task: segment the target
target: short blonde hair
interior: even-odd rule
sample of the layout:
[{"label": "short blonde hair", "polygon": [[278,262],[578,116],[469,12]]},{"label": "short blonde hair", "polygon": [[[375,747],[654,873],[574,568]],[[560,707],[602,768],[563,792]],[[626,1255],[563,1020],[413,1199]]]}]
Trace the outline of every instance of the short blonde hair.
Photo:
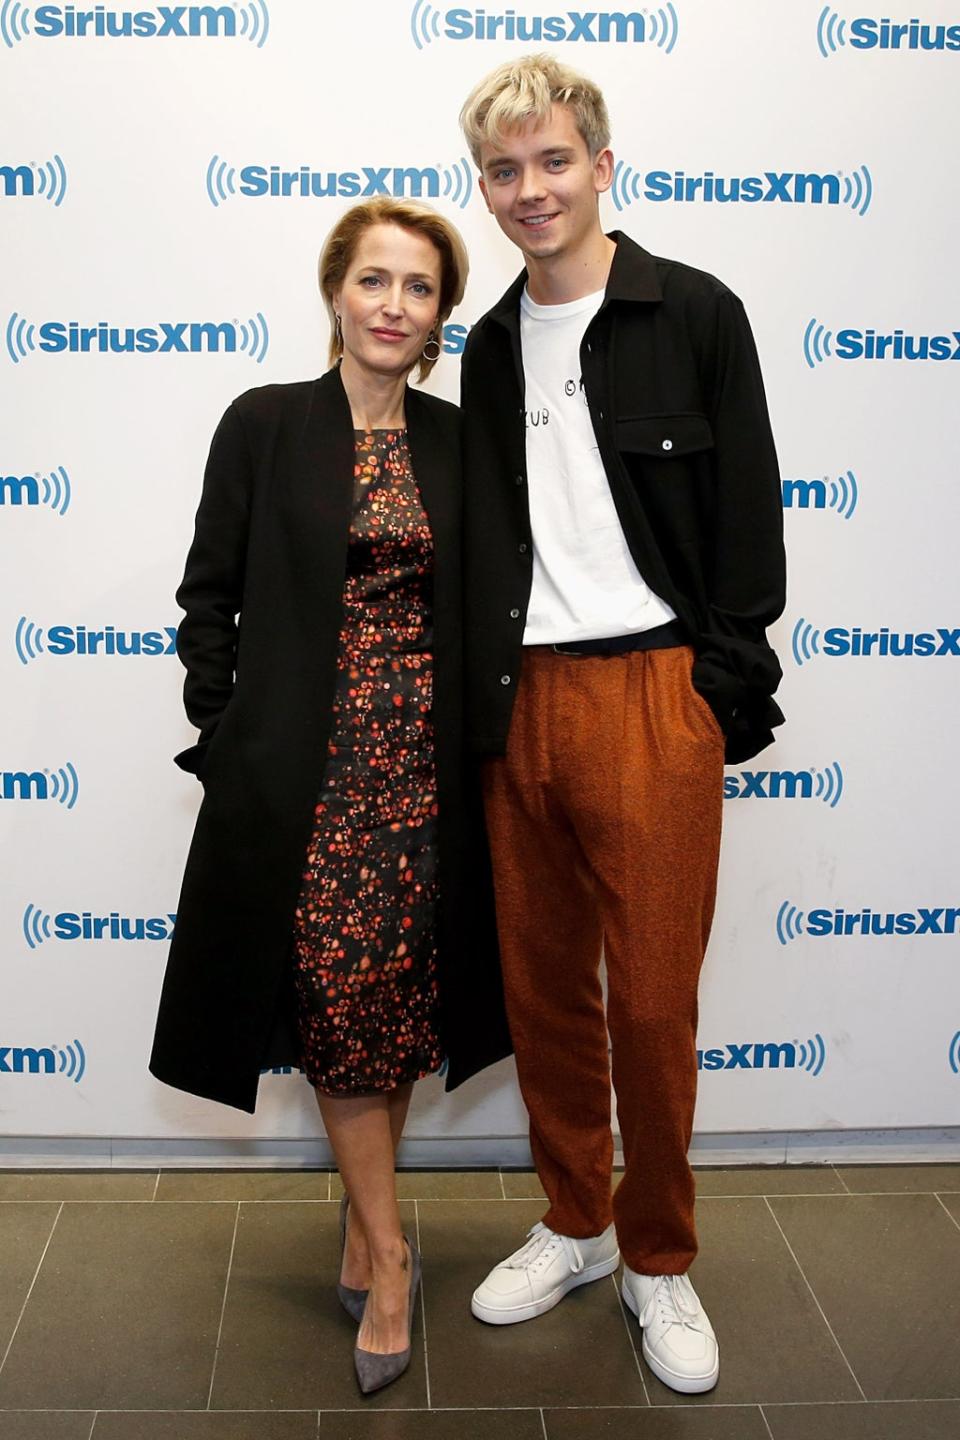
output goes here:
[{"label": "short blonde hair", "polygon": [[500,144],[506,136],[531,121],[542,124],[548,121],[553,103],[568,106],[592,159],[610,143],[609,115],[602,93],[596,84],[548,54],[532,54],[504,63],[483,79],[468,96],[460,115],[460,124],[474,160],[479,168],[481,146],[485,143]]},{"label": "short blonde hair", "polygon": [[[412,200],[378,197],[353,207],[342,215],[326,237],[318,265],[319,286],[327,309],[331,328],[328,357],[332,366],[342,357],[342,342],[337,338],[333,297],[341,287],[363,235],[368,229],[380,224],[391,224],[423,236],[434,245],[441,259],[440,291],[436,327],[436,338],[441,345],[443,325],[456,305],[462,300],[469,269],[468,255],[462,238],[456,227],[440,213],[424,203]],[[421,357],[416,378],[422,383],[428,377],[438,357],[432,359]]]}]

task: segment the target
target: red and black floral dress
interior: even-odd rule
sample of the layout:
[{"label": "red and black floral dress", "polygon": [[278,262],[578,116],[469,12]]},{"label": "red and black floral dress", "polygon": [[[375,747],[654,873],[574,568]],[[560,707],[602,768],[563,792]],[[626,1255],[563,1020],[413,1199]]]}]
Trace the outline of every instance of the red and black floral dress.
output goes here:
[{"label": "red and black floral dress", "polygon": [[311,1083],[330,1095],[361,1095],[388,1091],[440,1069],[442,1055],[438,1038],[435,915],[437,892],[437,802],[432,715],[432,538],[403,430],[356,431],[356,464],[336,689],[326,769],[307,852],[294,925],[295,980],[304,1069]]}]

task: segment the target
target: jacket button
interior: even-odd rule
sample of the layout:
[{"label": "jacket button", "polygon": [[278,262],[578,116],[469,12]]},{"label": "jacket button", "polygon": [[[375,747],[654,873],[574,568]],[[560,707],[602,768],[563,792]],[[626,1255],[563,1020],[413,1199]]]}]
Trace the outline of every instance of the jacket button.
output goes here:
[{"label": "jacket button", "polygon": [[501,685],[506,686],[511,683],[511,677],[508,675],[504,675],[500,677],[500,681]]},{"label": "jacket button", "polygon": [[528,547],[526,542],[521,542],[518,547],[519,554],[526,554]]},{"label": "jacket button", "polygon": [[671,439],[664,439],[661,446],[662,450],[667,451],[671,451],[673,447],[673,443]]},{"label": "jacket button", "polygon": [[515,484],[518,486],[522,486],[524,483],[524,478],[523,474],[518,473],[515,477]]},{"label": "jacket button", "polygon": [[512,608],[509,613],[511,619],[515,619],[519,618],[520,612],[518,608]]}]

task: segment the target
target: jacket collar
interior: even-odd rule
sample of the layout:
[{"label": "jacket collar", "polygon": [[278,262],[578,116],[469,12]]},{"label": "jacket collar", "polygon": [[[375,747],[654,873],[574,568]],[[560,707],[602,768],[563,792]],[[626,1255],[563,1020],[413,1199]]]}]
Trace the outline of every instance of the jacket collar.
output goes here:
[{"label": "jacket collar", "polygon": [[[662,299],[662,292],[655,258],[621,231],[613,230],[609,234],[616,247],[605,291],[604,304],[613,301],[648,303],[659,303]],[[490,310],[488,316],[511,329],[516,328],[520,299],[527,280],[527,272],[525,268],[500,299]]]}]

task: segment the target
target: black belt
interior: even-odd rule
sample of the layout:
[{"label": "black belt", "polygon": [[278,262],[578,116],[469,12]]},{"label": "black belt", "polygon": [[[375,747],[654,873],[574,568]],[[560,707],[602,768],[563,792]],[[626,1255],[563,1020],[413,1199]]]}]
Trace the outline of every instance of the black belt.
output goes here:
[{"label": "black belt", "polygon": [[608,657],[633,652],[672,647],[689,643],[689,637],[683,624],[677,619],[646,630],[626,635],[554,644],[550,647],[559,655]]}]

